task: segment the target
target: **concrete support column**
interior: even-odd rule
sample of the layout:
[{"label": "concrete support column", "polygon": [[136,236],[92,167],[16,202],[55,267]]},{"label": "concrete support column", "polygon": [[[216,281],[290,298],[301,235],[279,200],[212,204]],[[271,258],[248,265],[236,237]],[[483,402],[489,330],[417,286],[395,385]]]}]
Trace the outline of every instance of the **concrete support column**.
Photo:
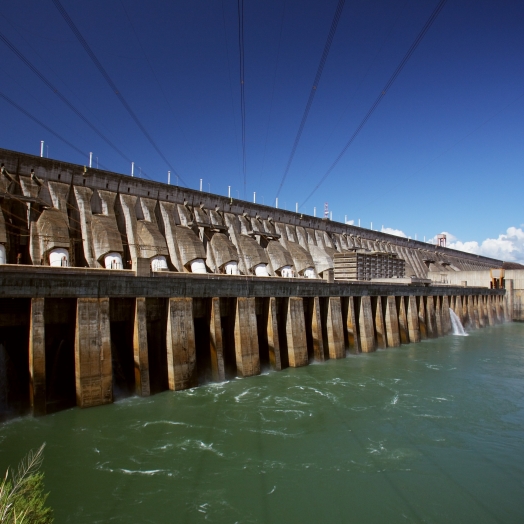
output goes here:
[{"label": "concrete support column", "polygon": [[514,283],[513,279],[507,279],[506,282],[506,292],[505,301],[507,313],[506,314],[506,320],[512,322],[515,317],[514,308]]},{"label": "concrete support column", "polygon": [[399,347],[400,345],[399,323],[395,298],[394,296],[388,296],[386,299],[385,322],[386,331],[387,337],[387,343],[388,347]]},{"label": "concrete support column", "polygon": [[349,346],[352,353],[361,353],[361,348],[360,339],[358,321],[357,323],[358,313],[355,306],[355,297],[348,297],[348,303],[346,323],[346,327],[348,339]]},{"label": "concrete support column", "polygon": [[267,335],[270,365],[273,370],[279,371],[282,369],[281,358],[280,345],[278,333],[277,314],[277,305],[276,298],[272,297],[269,300],[267,323]]},{"label": "concrete support column", "polygon": [[[225,374],[223,348],[221,318],[220,299],[216,297],[211,299],[210,324],[210,351],[212,374],[213,380],[217,382],[223,382],[225,379]],[[271,357],[271,344],[270,346],[270,359]]]},{"label": "concrete support column", "polygon": [[44,310],[45,298],[31,298],[30,322],[29,339],[29,363],[30,385],[30,403],[32,412],[34,416],[46,415],[46,374],[45,351],[45,331]]},{"label": "concrete support column", "polygon": [[420,340],[424,340],[428,338],[426,319],[424,300],[424,297],[420,296],[421,297],[415,297],[416,299],[418,313],[418,317],[420,336]]},{"label": "concrete support column", "polygon": [[464,327],[469,326],[471,323],[471,319],[469,315],[468,303],[467,302],[468,297],[466,295],[462,297],[462,308],[463,322],[462,322]]},{"label": "concrete support column", "polygon": [[488,295],[485,298],[485,307],[486,307],[489,326],[491,326],[495,325],[495,320],[491,301],[491,297],[492,296]]},{"label": "concrete support column", "polygon": [[260,363],[255,305],[255,297],[238,297],[237,302],[234,334],[237,371],[239,375],[243,377],[252,376],[260,374]]},{"label": "concrete support column", "polygon": [[311,328],[313,348],[313,352],[315,361],[324,362],[326,357],[325,356],[323,340],[322,327],[322,320],[320,300],[319,297],[313,297],[313,306],[311,324]]},{"label": "concrete support column", "polygon": [[409,335],[408,321],[407,317],[406,304],[406,297],[397,297],[398,315],[399,330],[400,342],[403,344],[407,344],[410,342]]},{"label": "concrete support column", "polygon": [[485,319],[483,303],[483,298],[481,295],[477,295],[475,300],[476,302],[476,307],[478,315],[479,325],[480,328],[484,328],[486,324]]},{"label": "concrete support column", "polygon": [[426,311],[426,318],[427,332],[428,338],[435,338],[439,335],[437,335],[436,319],[434,303],[434,296],[429,296],[427,297],[420,297],[425,299]]},{"label": "concrete support column", "polygon": [[137,297],[135,305],[134,332],[133,337],[133,348],[135,376],[135,391],[138,396],[150,396],[149,362],[148,357],[147,327],[146,316],[146,299],[143,297]]},{"label": "concrete support column", "polygon": [[469,325],[472,328],[477,328],[475,317],[475,314],[473,302],[473,296],[469,295],[467,297],[467,306]]},{"label": "concrete support column", "polygon": [[301,297],[290,297],[288,300],[288,305],[286,323],[286,336],[288,353],[289,367],[300,367],[308,364],[308,357],[303,300]]},{"label": "concrete support column", "polygon": [[462,297],[459,295],[455,297],[455,306],[454,311],[459,318],[463,326],[464,324],[464,314],[462,304]]},{"label": "concrete support column", "polygon": [[452,328],[451,327],[450,308],[448,296],[444,295],[442,299],[442,316],[443,334],[446,335],[450,333]]},{"label": "concrete support column", "polygon": [[370,296],[362,296],[360,303],[359,323],[360,339],[362,352],[372,352],[376,350],[373,316]]},{"label": "concrete support column", "polygon": [[82,407],[88,407],[112,403],[112,370],[109,307],[109,298],[77,298],[77,311],[75,335],[75,371],[77,406]]},{"label": "concrete support column", "polygon": [[379,296],[372,299],[372,305],[374,301],[375,308],[374,313],[376,344],[377,348],[383,349],[387,349],[386,330],[384,319],[384,313],[382,307],[382,297]]},{"label": "concrete support column", "polygon": [[408,303],[407,317],[409,337],[411,343],[421,342],[421,336],[420,332],[418,311],[416,297],[414,296],[409,296]]},{"label": "concrete support column", "polygon": [[497,306],[500,322],[503,323],[505,322],[504,307],[504,296],[500,295],[496,297],[497,302]]},{"label": "concrete support column", "polygon": [[345,358],[345,352],[343,328],[342,314],[341,299],[338,297],[329,297],[327,301],[326,329],[327,335],[327,342],[330,359],[336,359]]},{"label": "concrete support column", "polygon": [[198,382],[196,363],[196,353],[193,314],[193,302],[192,298],[186,297],[169,298],[167,324],[166,343],[168,375],[168,381],[169,389],[175,391],[186,389],[197,386]]},{"label": "concrete support column", "polygon": [[436,296],[435,303],[435,320],[437,337],[440,337],[444,335],[443,325],[442,312],[442,303],[441,298],[440,296]]}]

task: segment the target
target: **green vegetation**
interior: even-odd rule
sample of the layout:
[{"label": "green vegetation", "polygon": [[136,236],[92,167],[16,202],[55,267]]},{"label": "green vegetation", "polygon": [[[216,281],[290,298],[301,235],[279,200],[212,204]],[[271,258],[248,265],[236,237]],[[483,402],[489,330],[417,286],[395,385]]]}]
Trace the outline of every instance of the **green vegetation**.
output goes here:
[{"label": "green vegetation", "polygon": [[0,524],[49,524],[53,522],[53,510],[45,505],[48,494],[45,494],[43,482],[44,474],[39,471],[43,461],[44,443],[36,452],[30,451],[20,463],[16,472],[10,474],[9,467],[6,472],[3,480],[0,485]]}]

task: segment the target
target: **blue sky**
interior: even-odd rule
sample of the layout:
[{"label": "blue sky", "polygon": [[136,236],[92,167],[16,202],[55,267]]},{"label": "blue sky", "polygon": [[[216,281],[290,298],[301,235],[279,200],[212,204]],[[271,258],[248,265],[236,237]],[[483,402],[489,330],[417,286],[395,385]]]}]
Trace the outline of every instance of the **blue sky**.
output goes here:
[{"label": "blue sky", "polygon": [[[438,0],[346,0],[320,83],[289,173],[279,196],[279,206],[294,209],[297,201],[302,212],[320,214],[327,201],[334,220],[360,220],[363,227],[390,228],[421,240],[446,230],[457,247],[513,260],[524,260],[522,197],[524,157],[524,4],[517,1],[449,0],[387,94],[331,174],[307,202],[303,203],[352,135],[435,8]],[[243,196],[237,0],[181,1],[92,0],[88,2],[61,1],[65,9],[162,154],[190,187],[197,188],[202,177],[204,190],[225,194],[231,184],[233,197]],[[286,167],[334,15],[339,0],[244,1],[246,198],[272,205]],[[145,172],[152,179],[166,181],[169,168],[120,103],[51,0],[28,0],[3,4],[0,31],[55,87],[135,164],[135,173]],[[0,147],[38,154],[43,139],[51,157],[85,165],[90,150],[101,165],[116,172],[130,173],[130,163],[114,151],[59,99],[1,40],[0,45],[1,92],[86,154],[82,156],[0,98]]]}]

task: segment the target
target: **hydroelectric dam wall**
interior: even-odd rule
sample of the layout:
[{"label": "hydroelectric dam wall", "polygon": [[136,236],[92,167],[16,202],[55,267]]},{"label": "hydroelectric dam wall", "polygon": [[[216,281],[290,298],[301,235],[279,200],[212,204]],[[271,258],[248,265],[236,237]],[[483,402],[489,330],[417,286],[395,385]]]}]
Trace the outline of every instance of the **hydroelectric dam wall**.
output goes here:
[{"label": "hydroelectric dam wall", "polygon": [[[0,407],[4,415],[30,411],[37,416],[75,405],[85,407],[105,404],[122,395],[136,394],[144,396],[166,390],[179,390],[232,377],[257,375],[264,366],[279,370],[329,358],[344,358],[347,352],[368,352],[448,334],[451,329],[450,306],[465,324],[474,329],[511,319],[504,289],[422,284],[430,271],[453,272],[498,268],[503,262],[278,209],[121,175],[0,149],[2,168],[0,176],[0,339]],[[359,281],[332,281],[335,254],[357,249],[393,254],[405,260],[407,278],[378,283]]]}]

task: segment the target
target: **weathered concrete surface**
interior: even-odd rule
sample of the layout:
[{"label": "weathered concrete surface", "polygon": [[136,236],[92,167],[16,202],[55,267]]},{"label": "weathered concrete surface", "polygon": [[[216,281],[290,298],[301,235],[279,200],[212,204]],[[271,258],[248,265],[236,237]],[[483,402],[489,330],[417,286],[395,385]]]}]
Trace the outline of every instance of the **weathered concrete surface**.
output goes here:
[{"label": "weathered concrete surface", "polygon": [[369,296],[363,296],[360,301],[359,326],[361,349],[364,353],[376,351],[375,335],[373,313],[371,299]]},{"label": "weathered concrete surface", "polygon": [[272,369],[279,371],[282,369],[280,346],[278,333],[277,314],[278,309],[275,297],[269,297],[269,305],[267,323],[267,332],[269,356],[270,364]]},{"label": "weathered concrete surface", "polygon": [[135,378],[135,390],[137,395],[146,397],[150,395],[149,365],[148,358],[147,326],[146,319],[146,299],[143,297],[137,297],[135,303],[135,312],[133,336],[133,347]]},{"label": "weathered concrete surface", "polygon": [[313,349],[313,355],[315,360],[319,362],[324,362],[326,358],[325,354],[322,327],[322,320],[320,300],[319,297],[314,297],[312,301],[313,303],[311,323],[311,330]]},{"label": "weathered concrete surface", "polygon": [[386,329],[384,319],[384,314],[382,305],[382,301],[383,297],[379,296],[380,297],[372,298],[372,304],[374,308],[374,322],[376,343],[376,347],[380,349],[387,349]]},{"label": "weathered concrete surface", "polygon": [[306,334],[305,319],[303,303],[303,298],[299,297],[290,297],[288,303],[286,321],[286,333],[289,367],[300,367],[308,364],[308,356]]},{"label": "weathered concrete surface", "polygon": [[355,298],[353,297],[341,298],[346,301],[347,305],[347,315],[345,321],[349,349],[351,353],[356,354],[361,353],[361,348],[359,330],[358,322],[357,320],[358,316],[358,312],[355,306]]},{"label": "weathered concrete surface", "polygon": [[169,298],[166,343],[168,367],[168,377],[169,389],[176,391],[186,389],[197,386],[198,382],[196,364],[196,355],[192,298],[186,297]]},{"label": "weathered concrete surface", "polygon": [[31,301],[29,343],[29,363],[30,385],[30,402],[33,415],[37,416],[46,414],[46,372],[45,349],[45,331],[44,308],[44,298],[33,298]]},{"label": "weathered concrete surface", "polygon": [[399,347],[401,343],[399,331],[399,324],[397,312],[396,302],[394,296],[386,296],[386,302],[385,321],[387,337],[387,343],[388,347]]},{"label": "weathered concrete surface", "polygon": [[238,376],[246,377],[260,374],[260,367],[259,350],[257,334],[257,325],[255,307],[255,298],[245,297],[239,297],[237,300],[234,332],[236,361]]},{"label": "weathered concrete surface", "polygon": [[428,338],[435,338],[438,336],[437,331],[435,309],[434,303],[434,299],[431,295],[427,297],[425,297],[426,315],[427,332]]},{"label": "weathered concrete surface", "polygon": [[419,317],[416,296],[409,296],[407,314],[407,318],[409,337],[410,342],[413,343],[420,342],[421,338],[419,323]]},{"label": "weathered concrete surface", "polygon": [[221,320],[220,299],[216,297],[211,299],[210,322],[210,350],[212,374],[213,380],[217,382],[221,382],[225,380],[225,375],[223,349],[222,329]]},{"label": "weathered concrete surface", "polygon": [[343,328],[342,314],[341,301],[339,297],[329,297],[327,300],[327,312],[326,319],[327,341],[329,354],[329,358],[334,359],[345,358],[345,352]]},{"label": "weathered concrete surface", "polygon": [[394,297],[396,298],[398,314],[399,328],[399,332],[400,340],[401,344],[407,344],[410,342],[406,303],[407,297]]},{"label": "weathered concrete surface", "polygon": [[77,303],[77,314],[75,336],[75,370],[77,406],[82,407],[88,407],[112,403],[112,369],[109,312],[109,298],[94,299],[90,298],[78,298]]}]

